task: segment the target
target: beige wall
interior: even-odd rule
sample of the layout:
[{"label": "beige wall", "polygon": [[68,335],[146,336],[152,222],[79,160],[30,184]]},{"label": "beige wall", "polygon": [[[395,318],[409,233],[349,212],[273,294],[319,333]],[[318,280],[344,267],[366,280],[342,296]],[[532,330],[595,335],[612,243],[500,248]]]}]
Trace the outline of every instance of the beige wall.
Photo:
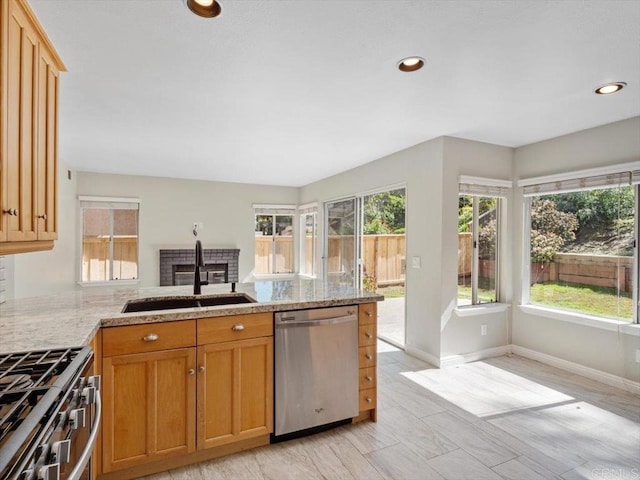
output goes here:
[{"label": "beige wall", "polygon": [[201,222],[205,225],[198,236],[205,248],[240,248],[239,277],[242,282],[250,276],[254,265],[254,237],[253,204],[297,204],[298,196],[297,188],[150,177],[103,174],[80,172],[78,176],[77,195],[128,197],[140,197],[139,227],[140,243],[139,250],[141,286],[159,286],[159,248],[194,248],[195,238],[192,233],[193,222]]},{"label": "beige wall", "polygon": [[[446,137],[442,137],[393,154],[360,167],[306,186],[301,189],[300,198],[302,203],[318,201],[320,205],[328,200],[402,183],[407,185],[407,264],[406,345],[438,360],[443,357],[472,352],[508,344],[508,315],[504,312],[472,317],[459,318],[455,315],[457,275],[457,219],[459,175],[481,176],[509,180],[512,174],[512,149],[488,144]],[[411,257],[421,256],[422,268],[410,268]],[[488,335],[483,338],[480,334],[480,323],[489,323]],[[322,239],[322,207],[318,223]],[[510,243],[504,246],[505,255],[510,255]]]},{"label": "beige wall", "polygon": [[[640,364],[635,362],[635,352],[640,346],[640,337],[620,332],[614,332],[588,325],[568,322],[523,312],[518,306],[521,302],[523,286],[522,278],[524,264],[521,245],[524,241],[521,227],[513,231],[514,244],[519,247],[514,249],[513,264],[514,303],[512,325],[512,342],[517,345],[635,381],[640,381]],[[514,177],[518,179],[624,163],[640,160],[640,116],[630,119],[541,142],[516,149],[514,159]],[[522,208],[517,208],[512,211],[513,224],[519,226],[523,221]],[[515,196],[516,205],[522,203],[521,189],[516,189]]]}]

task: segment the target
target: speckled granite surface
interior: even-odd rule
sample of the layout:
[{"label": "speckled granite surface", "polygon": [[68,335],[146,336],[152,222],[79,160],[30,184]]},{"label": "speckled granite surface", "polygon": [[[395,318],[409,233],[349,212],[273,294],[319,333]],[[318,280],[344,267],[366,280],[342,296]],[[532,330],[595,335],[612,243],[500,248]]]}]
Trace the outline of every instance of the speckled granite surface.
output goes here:
[{"label": "speckled granite surface", "polygon": [[[263,281],[247,284],[238,284],[237,291],[256,299],[256,303],[138,313],[120,313],[125,303],[130,300],[158,297],[179,297],[192,295],[192,287],[118,288],[89,288],[55,295],[8,301],[0,306],[0,353],[75,346],[87,344],[100,327],[159,322],[250,313],[290,310],[382,301],[382,296],[316,280],[295,279],[297,280]],[[230,284],[202,286],[202,297],[230,292]]]}]

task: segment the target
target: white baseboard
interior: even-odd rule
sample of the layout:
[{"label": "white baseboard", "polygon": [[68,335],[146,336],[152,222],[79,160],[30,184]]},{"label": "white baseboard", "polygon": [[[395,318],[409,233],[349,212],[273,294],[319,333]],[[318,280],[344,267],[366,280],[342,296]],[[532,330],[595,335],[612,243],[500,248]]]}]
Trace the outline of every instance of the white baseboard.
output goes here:
[{"label": "white baseboard", "polygon": [[556,367],[600,382],[605,384],[619,388],[635,394],[640,394],[640,383],[618,376],[556,357],[523,347],[516,345],[510,345],[512,353]]},{"label": "white baseboard", "polygon": [[440,367],[440,360],[435,356],[416,348],[406,345],[405,345],[404,349],[407,354],[424,361],[436,367]]},{"label": "white baseboard", "polygon": [[440,368],[444,368],[489,358],[505,355],[511,353],[511,345],[504,345],[466,354],[458,355],[453,355],[440,358]]}]

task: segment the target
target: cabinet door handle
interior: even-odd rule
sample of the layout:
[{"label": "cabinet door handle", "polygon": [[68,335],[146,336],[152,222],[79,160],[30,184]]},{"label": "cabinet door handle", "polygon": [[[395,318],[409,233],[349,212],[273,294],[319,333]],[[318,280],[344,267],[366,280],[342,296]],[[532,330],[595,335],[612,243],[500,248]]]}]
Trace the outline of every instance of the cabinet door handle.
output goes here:
[{"label": "cabinet door handle", "polygon": [[370,397],[367,397],[366,400],[367,403],[372,403],[373,401],[374,400]]},{"label": "cabinet door handle", "polygon": [[233,331],[241,331],[245,330],[245,326],[242,324],[234,324],[232,328]]},{"label": "cabinet door handle", "polygon": [[149,333],[143,337],[143,341],[148,342],[156,341],[159,339],[159,335],[158,335],[154,333]]},{"label": "cabinet door handle", "polygon": [[365,379],[366,381],[370,382],[374,379],[370,376],[366,376]]},{"label": "cabinet door handle", "polygon": [[205,372],[205,367],[201,365],[201,366],[198,367],[198,371],[201,373]]},{"label": "cabinet door handle", "polygon": [[366,334],[365,332],[365,335],[367,339],[371,339],[373,336],[372,334],[367,332]]},{"label": "cabinet door handle", "polygon": [[11,209],[3,210],[3,213],[13,216],[18,216],[18,211],[17,209],[13,209],[9,208]]},{"label": "cabinet door handle", "polygon": [[372,360],[372,356],[370,354],[366,354],[365,357],[367,360]]},{"label": "cabinet door handle", "polygon": [[39,218],[43,220],[46,220],[47,219],[47,215],[45,214],[41,214],[43,215],[38,215],[37,218]]},{"label": "cabinet door handle", "polygon": [[191,368],[193,369],[189,369],[187,373],[189,373],[187,374],[191,376],[195,375],[195,369]]},{"label": "cabinet door handle", "polygon": [[366,314],[367,317],[371,317],[373,316],[372,312],[367,311]]}]

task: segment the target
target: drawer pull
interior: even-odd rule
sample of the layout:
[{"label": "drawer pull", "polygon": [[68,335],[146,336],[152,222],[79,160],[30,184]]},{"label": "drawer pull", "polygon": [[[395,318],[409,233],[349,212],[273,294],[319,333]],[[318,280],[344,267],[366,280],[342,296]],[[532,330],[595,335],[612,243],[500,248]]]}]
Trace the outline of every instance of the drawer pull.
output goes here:
[{"label": "drawer pull", "polygon": [[198,367],[198,371],[201,373],[205,372],[205,366],[202,366],[202,365]]},{"label": "drawer pull", "polygon": [[372,360],[373,357],[371,356],[373,355],[367,354],[366,353],[365,358],[368,360]]},{"label": "drawer pull", "polygon": [[366,334],[365,332],[365,335],[367,339],[371,339],[373,336],[372,334],[367,332]]},{"label": "drawer pull", "polygon": [[370,397],[367,397],[366,400],[367,403],[372,403],[373,401],[374,400]]},{"label": "drawer pull", "polygon": [[366,376],[365,379],[366,381],[370,382],[374,379],[370,376]]},{"label": "drawer pull", "polygon": [[158,335],[154,333],[149,333],[142,338],[143,341],[147,342],[151,342],[156,341],[159,339],[159,335]]},{"label": "drawer pull", "polygon": [[191,368],[193,369],[189,369],[188,371],[188,375],[191,376],[195,375],[195,369]]},{"label": "drawer pull", "polygon": [[234,324],[232,328],[233,331],[241,331],[245,330],[245,326],[242,324]]}]

